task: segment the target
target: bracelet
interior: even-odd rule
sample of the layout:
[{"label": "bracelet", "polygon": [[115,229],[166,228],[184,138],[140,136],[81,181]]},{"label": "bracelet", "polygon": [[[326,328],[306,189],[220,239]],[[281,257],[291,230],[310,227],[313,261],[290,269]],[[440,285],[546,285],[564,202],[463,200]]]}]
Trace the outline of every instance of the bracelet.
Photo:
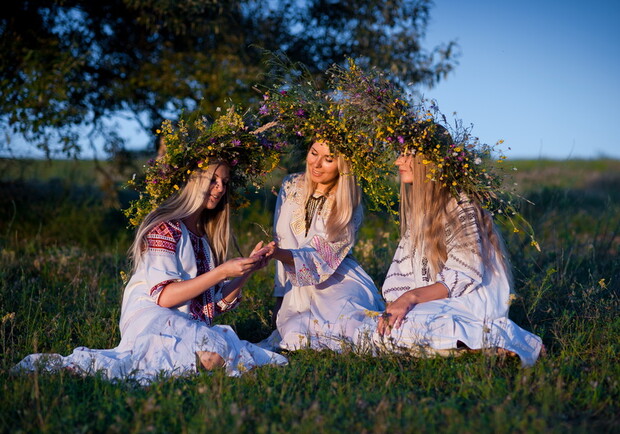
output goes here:
[{"label": "bracelet", "polygon": [[239,299],[237,297],[231,302],[229,302],[225,300],[225,298],[220,299],[217,303],[217,305],[220,309],[223,312],[231,309],[235,306]]}]

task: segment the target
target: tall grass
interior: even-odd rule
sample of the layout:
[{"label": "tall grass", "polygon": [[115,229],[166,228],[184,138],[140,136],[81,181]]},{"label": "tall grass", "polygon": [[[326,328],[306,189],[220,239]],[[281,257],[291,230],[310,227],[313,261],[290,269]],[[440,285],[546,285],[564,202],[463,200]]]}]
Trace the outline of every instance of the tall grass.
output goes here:
[{"label": "tall grass", "polygon": [[[401,355],[372,358],[361,355],[306,351],[289,353],[289,367],[261,367],[240,378],[228,378],[220,371],[187,379],[164,379],[146,388],[125,382],[111,383],[98,377],[79,378],[66,373],[13,375],[8,370],[25,355],[36,351],[69,354],[75,347],[112,348],[119,342],[118,324],[123,286],[120,273],[127,270],[126,254],[132,235],[119,209],[110,207],[91,172],[76,161],[54,171],[52,162],[29,162],[28,173],[4,170],[0,183],[0,419],[1,432],[178,432],[342,432],[545,432],[586,431],[617,432],[619,422],[620,378],[619,261],[620,233],[620,161],[571,162],[535,161],[517,162],[521,193],[535,204],[522,209],[533,224],[543,251],[539,254],[527,247],[527,241],[505,231],[515,272],[517,297],[511,307],[511,317],[520,325],[542,336],[549,353],[532,368],[524,369],[512,358],[471,354],[455,358],[418,359]],[[233,326],[241,337],[256,342],[269,334],[273,266],[250,279],[241,308],[218,319]],[[368,213],[354,254],[380,287],[398,240],[396,224],[385,216]],[[261,228],[270,228],[275,196],[267,190],[252,196],[251,205],[235,214],[235,228],[241,252],[246,254],[257,241],[267,239]],[[117,198],[122,207],[131,198],[129,193],[121,189]],[[70,176],[81,171],[84,182],[72,182]],[[40,165],[48,165],[46,176],[36,177]]]}]

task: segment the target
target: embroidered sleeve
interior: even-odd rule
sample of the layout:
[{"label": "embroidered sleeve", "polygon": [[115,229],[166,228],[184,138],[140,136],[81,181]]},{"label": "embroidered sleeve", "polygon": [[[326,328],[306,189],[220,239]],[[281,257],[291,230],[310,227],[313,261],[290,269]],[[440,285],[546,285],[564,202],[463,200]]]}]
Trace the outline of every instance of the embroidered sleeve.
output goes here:
[{"label": "embroidered sleeve", "polygon": [[293,285],[298,286],[316,285],[321,283],[328,279],[338,268],[344,259],[351,250],[354,244],[354,234],[356,234],[362,219],[362,211],[361,206],[358,206],[355,211],[351,222],[352,228],[349,235],[336,242],[330,242],[324,237],[316,234],[305,247],[298,249],[291,250],[294,261],[294,268],[286,266],[284,267]]},{"label": "embroidered sleeve", "polygon": [[150,288],[150,294],[157,302],[164,287],[171,282],[182,281],[178,259],[176,252],[177,245],[181,237],[181,229],[178,222],[163,222],[151,230],[146,236],[146,249],[143,254],[142,259],[146,266],[146,276],[147,282]]},{"label": "embroidered sleeve", "polygon": [[159,305],[159,298],[165,286],[171,283],[176,282],[180,282],[183,280],[179,279],[170,279],[172,280],[168,280],[161,282],[150,289],[150,293],[151,297],[155,298],[155,302]]},{"label": "embroidered sleeve", "polygon": [[437,274],[436,281],[444,284],[448,288],[448,297],[459,297],[477,290],[482,284],[484,272],[484,265],[482,257],[482,246],[479,223],[476,216],[474,205],[466,201],[455,208],[456,219],[452,219],[455,224],[446,224],[446,230],[447,259],[442,270]]}]

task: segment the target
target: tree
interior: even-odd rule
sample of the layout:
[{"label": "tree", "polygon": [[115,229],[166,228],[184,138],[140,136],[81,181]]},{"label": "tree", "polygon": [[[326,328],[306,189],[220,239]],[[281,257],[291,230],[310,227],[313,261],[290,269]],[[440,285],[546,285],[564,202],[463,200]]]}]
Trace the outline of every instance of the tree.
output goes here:
[{"label": "tree", "polygon": [[252,0],[25,0],[7,3],[0,11],[0,84],[2,92],[0,122],[11,134],[18,134],[47,152],[60,150],[68,155],[79,155],[78,128],[89,127],[91,136],[103,137],[110,148],[123,149],[123,140],[105,127],[105,120],[122,114],[138,120],[147,131],[154,132],[164,118],[183,109],[193,109],[200,103],[213,109],[227,98],[248,106],[259,96],[251,89],[266,69],[261,49],[283,51],[291,60],[305,63],[315,75],[348,56],[355,57],[360,65],[373,65],[388,71],[404,82],[434,84],[452,70],[456,59],[454,41],[427,51],[421,47],[432,4],[430,0],[397,0],[378,2],[371,0],[307,0],[303,2],[291,0],[258,1]]}]

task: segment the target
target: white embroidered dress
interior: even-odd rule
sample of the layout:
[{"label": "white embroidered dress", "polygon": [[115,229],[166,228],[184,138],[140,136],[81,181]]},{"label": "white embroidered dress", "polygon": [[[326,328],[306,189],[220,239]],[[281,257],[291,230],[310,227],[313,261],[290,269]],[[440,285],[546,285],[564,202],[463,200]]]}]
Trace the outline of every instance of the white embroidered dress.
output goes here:
[{"label": "white embroidered dress", "polygon": [[535,362],[542,348],[542,342],[539,337],[521,328],[508,318],[510,295],[510,285],[506,274],[501,268],[498,258],[493,255],[494,269],[485,268],[481,256],[481,241],[477,219],[473,207],[470,202],[453,200],[450,204],[450,212],[457,214],[457,226],[446,225],[447,249],[447,259],[441,271],[434,276],[430,274],[428,262],[423,249],[411,249],[409,234],[401,239],[382,288],[383,295],[387,302],[392,302],[409,290],[439,282],[443,283],[448,289],[448,298],[417,304],[407,315],[399,329],[392,329],[391,334],[381,337],[376,331],[378,316],[370,316],[356,334],[356,342],[361,345],[370,343],[376,349],[400,350],[405,349],[415,354],[440,353],[444,350],[455,349],[462,343],[471,349],[502,348],[512,351],[520,357],[523,365],[528,366]]},{"label": "white embroidered dress", "polygon": [[284,356],[265,350],[239,338],[229,326],[212,325],[211,321],[216,315],[231,307],[220,301],[222,297],[219,286],[211,288],[200,296],[174,308],[166,308],[158,305],[157,300],[164,286],[171,282],[190,279],[214,268],[211,250],[206,238],[194,235],[179,221],[161,223],[147,235],[147,248],[139,265],[124,291],[120,322],[121,343],[114,349],[90,349],[78,346],[70,356],[64,357],[57,354],[34,354],[26,357],[13,369],[30,371],[42,363],[49,371],[65,367],[84,374],[100,372],[108,379],[132,379],[146,385],[159,376],[181,376],[195,374],[197,370],[196,351],[215,352],[223,358],[228,375],[237,376],[253,367],[268,364],[284,365],[288,362]]},{"label": "white embroidered dress", "polygon": [[[291,350],[305,348],[340,350],[350,342],[356,329],[361,325],[365,317],[365,311],[383,309],[384,304],[377,289],[372,280],[350,254],[354,244],[354,239],[346,238],[337,242],[328,242],[325,225],[331,208],[331,199],[327,199],[322,209],[315,213],[307,234],[305,224],[304,175],[300,173],[287,176],[284,180],[278,196],[274,219],[274,229],[280,248],[291,250],[294,260],[294,266],[290,267],[276,261],[276,270],[274,295],[284,297],[276,322],[280,343],[276,332],[274,345]],[[354,211],[353,222],[355,235],[362,221],[361,204]]]}]

